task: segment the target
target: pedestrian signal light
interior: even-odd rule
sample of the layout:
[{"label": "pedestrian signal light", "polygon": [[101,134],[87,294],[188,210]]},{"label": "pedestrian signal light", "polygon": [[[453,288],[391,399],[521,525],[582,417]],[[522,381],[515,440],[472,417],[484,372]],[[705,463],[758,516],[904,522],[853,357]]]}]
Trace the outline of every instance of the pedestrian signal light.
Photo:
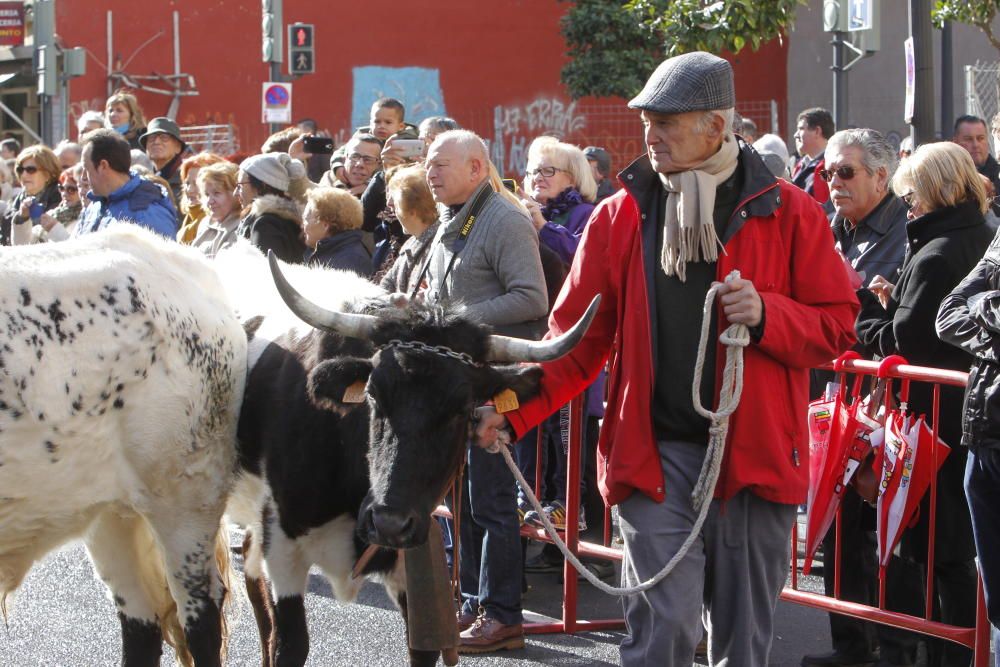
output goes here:
[{"label": "pedestrian signal light", "polygon": [[294,75],[310,74],[315,72],[314,43],[314,25],[299,23],[288,24],[288,62],[289,74]]}]

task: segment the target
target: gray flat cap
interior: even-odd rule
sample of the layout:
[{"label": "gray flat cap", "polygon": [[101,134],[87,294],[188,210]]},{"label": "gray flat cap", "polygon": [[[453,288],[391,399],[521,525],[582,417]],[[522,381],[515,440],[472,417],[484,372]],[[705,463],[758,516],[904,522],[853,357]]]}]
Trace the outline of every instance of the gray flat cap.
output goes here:
[{"label": "gray flat cap", "polygon": [[721,110],[735,107],[734,81],[732,67],[726,60],[705,52],[693,52],[670,58],[661,63],[649,78],[643,90],[627,104],[630,108],[670,114],[697,111]]}]

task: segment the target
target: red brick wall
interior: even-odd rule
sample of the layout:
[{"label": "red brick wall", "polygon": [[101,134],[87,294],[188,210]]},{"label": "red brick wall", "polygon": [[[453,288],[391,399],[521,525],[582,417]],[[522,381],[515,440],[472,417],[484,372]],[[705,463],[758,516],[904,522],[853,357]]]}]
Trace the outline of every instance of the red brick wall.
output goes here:
[{"label": "red brick wall", "polygon": [[[405,71],[383,80],[378,90],[404,100],[410,109],[443,112],[491,140],[500,134],[507,172],[518,169],[523,149],[537,133],[561,133],[578,144],[603,144],[616,156],[616,167],[642,150],[640,125],[621,99],[581,100],[574,104],[559,81],[559,71],[567,59],[557,25],[568,4],[550,0],[512,0],[490,4],[463,0],[411,0],[403,5],[360,3],[319,3],[306,0],[284,0],[284,22],[314,23],[316,27],[316,73],[293,82],[293,117],[314,117],[321,126],[342,137],[351,129],[356,67],[419,68],[439,76],[441,98],[410,88],[414,81]],[[180,12],[181,72],[194,75],[200,95],[182,98],[177,119],[181,124],[230,123],[236,127],[242,150],[255,150],[267,135],[267,126],[261,123],[261,83],[267,80],[267,65],[260,61],[260,4],[253,0],[91,0],[87,2],[64,2],[59,5],[58,29],[67,46],[85,46],[89,51],[87,76],[72,81],[70,121],[85,109],[101,109],[106,96],[107,10],[112,10],[115,61],[130,61],[124,70],[131,74],[173,73],[173,12]],[[783,110],[786,96],[786,47],[773,42],[754,55],[747,52],[734,60],[739,102],[776,100]],[[149,93],[138,93],[148,119],[166,113],[171,98]]]}]

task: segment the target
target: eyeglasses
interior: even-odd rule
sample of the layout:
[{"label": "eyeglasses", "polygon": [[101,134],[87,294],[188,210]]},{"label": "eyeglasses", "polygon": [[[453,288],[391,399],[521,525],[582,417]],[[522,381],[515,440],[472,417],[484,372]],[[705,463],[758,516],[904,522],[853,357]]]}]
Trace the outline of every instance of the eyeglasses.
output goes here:
[{"label": "eyeglasses", "polygon": [[843,181],[845,181],[853,179],[857,173],[854,167],[849,165],[845,165],[832,170],[820,169],[817,173],[822,179],[828,183],[832,181],[835,175]]},{"label": "eyeglasses", "polygon": [[61,192],[70,193],[77,193],[79,190],[78,186],[74,185],[69,185],[59,184],[57,189]]},{"label": "eyeglasses", "polygon": [[912,210],[917,203],[916,198],[917,200],[915,191],[912,190],[899,196],[908,210]]},{"label": "eyeglasses", "polygon": [[172,135],[165,133],[157,133],[151,135],[147,137],[146,142],[149,143],[155,143],[168,140],[173,139]]},{"label": "eyeglasses", "polygon": [[377,158],[357,153],[351,153],[347,158],[347,160],[355,162],[361,162],[366,165],[371,165],[379,163],[379,158]]},{"label": "eyeglasses", "polygon": [[548,167],[541,167],[531,170],[526,171],[526,175],[529,177],[533,177],[537,175],[540,175],[546,178],[551,178],[558,172],[564,172],[565,170],[550,166]]},{"label": "eyeglasses", "polygon": [[26,172],[26,173],[31,174],[35,174],[40,168],[35,165],[26,165],[28,166],[17,165],[15,169],[16,174],[19,176]]}]

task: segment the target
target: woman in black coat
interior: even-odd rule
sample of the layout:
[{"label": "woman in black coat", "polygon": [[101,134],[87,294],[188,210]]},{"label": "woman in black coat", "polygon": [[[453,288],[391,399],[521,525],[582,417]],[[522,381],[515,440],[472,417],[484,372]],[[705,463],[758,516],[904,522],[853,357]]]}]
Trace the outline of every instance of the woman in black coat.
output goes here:
[{"label": "woman in black coat", "polygon": [[939,338],[975,356],[965,394],[962,435],[962,444],[968,451],[964,482],[978,556],[978,564],[983,582],[988,616],[994,628],[994,636],[1000,624],[1000,234],[997,234],[982,260],[973,270],[943,301],[936,322]]},{"label": "woman in black coat", "polygon": [[[903,355],[911,364],[963,371],[968,370],[973,358],[965,351],[942,342],[937,336],[934,323],[942,300],[968,273],[985,253],[992,235],[984,220],[987,203],[984,189],[969,154],[957,144],[945,142],[922,146],[902,164],[891,182],[893,189],[909,207],[906,252],[898,282],[894,285],[877,275],[867,290],[858,290],[862,308],[856,325],[860,341],[881,356]],[[975,551],[968,509],[962,487],[966,457],[961,447],[962,395],[960,388],[941,386],[938,427],[940,438],[952,448],[938,475],[935,565],[936,589],[941,606],[941,621],[970,628],[975,624],[976,594]],[[916,566],[925,562],[929,511],[929,492],[922,504],[919,523],[903,535],[902,557],[889,566],[913,570],[903,586],[890,586],[890,607],[922,616],[924,583]],[[972,652],[955,644],[933,646],[931,664],[968,666]],[[908,403],[911,413],[932,415],[932,387],[924,383],[912,384]],[[913,655],[887,656],[884,643],[882,659],[897,664],[913,663]]]},{"label": "woman in black coat", "polygon": [[300,209],[294,198],[303,194],[307,183],[305,168],[303,164],[284,153],[269,153],[250,157],[240,164],[235,193],[244,207],[250,207],[250,212],[241,222],[237,230],[237,235],[247,239],[264,253],[273,250],[278,258],[289,263],[302,263],[306,247],[302,239],[302,223]]}]

